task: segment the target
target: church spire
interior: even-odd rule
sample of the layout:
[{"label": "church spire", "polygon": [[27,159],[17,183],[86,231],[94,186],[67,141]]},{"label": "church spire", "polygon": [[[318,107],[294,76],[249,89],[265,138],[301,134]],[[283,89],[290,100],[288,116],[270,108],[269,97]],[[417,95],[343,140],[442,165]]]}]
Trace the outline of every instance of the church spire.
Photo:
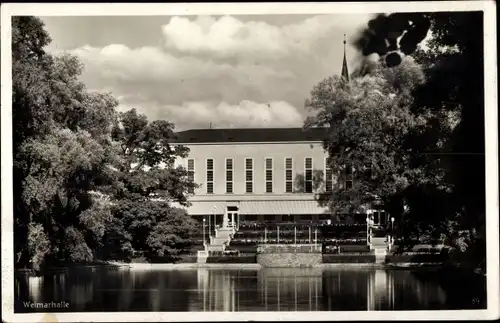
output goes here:
[{"label": "church spire", "polygon": [[346,56],[346,38],[345,40],[346,34],[344,34],[344,42],[343,40],[344,48],[344,53],[342,69],[341,76],[345,81],[349,82],[349,75],[347,63]]}]

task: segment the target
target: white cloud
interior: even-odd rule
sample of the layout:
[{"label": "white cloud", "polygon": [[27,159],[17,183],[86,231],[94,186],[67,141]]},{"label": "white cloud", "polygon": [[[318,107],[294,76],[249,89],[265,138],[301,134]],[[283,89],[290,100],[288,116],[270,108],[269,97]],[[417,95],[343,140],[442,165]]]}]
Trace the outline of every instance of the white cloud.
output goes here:
[{"label": "white cloud", "polygon": [[114,44],[101,48],[96,48],[88,46],[69,51],[81,59],[85,65],[87,72],[98,73],[101,77],[133,82],[152,81],[169,81],[182,82],[193,79],[204,81],[217,79],[224,76],[234,78],[239,82],[258,83],[270,78],[286,79],[295,77],[293,73],[286,69],[274,69],[268,66],[249,63],[239,63],[235,65],[222,62],[215,62],[209,59],[204,59],[186,56],[178,57],[154,47],[144,47],[132,49],[120,44]]},{"label": "white cloud", "polygon": [[298,23],[281,26],[274,25],[261,21],[244,21],[235,16],[216,19],[211,17],[199,17],[194,20],[174,16],[161,30],[164,38],[163,45],[153,46],[131,47],[124,44],[109,44],[102,47],[82,46],[70,51],[81,59],[85,67],[82,81],[91,89],[112,92],[122,103],[121,109],[136,107],[151,120],[164,119],[174,122],[181,128],[206,127],[210,121],[220,127],[301,126],[303,118],[306,114],[303,104],[313,86],[324,78],[340,72],[342,59],[342,38],[345,31],[352,32],[367,21],[365,16],[340,16],[325,15],[306,19]]},{"label": "white cloud", "polygon": [[342,37],[342,33],[338,33],[340,28],[351,29],[359,23],[357,19],[350,19],[346,17],[321,15],[306,19],[299,23],[287,25],[281,27],[258,21],[243,22],[232,16],[225,16],[218,19],[207,16],[197,17],[194,21],[183,17],[173,17],[168,24],[162,26],[162,31],[165,38],[165,46],[169,49],[177,50],[184,53],[197,54],[211,54],[217,57],[236,57],[241,58],[246,57],[278,60],[291,55],[315,55],[318,48],[316,44],[324,38],[335,38]]},{"label": "white cloud", "polygon": [[211,122],[214,128],[244,128],[267,127],[301,127],[303,123],[304,118],[295,107],[284,101],[278,101],[266,103],[258,103],[251,101],[244,100],[238,104],[234,105],[223,102],[219,103],[203,102],[187,102],[181,105],[131,105],[124,103],[120,105],[120,109],[124,111],[135,107],[140,113],[145,113],[154,114],[157,119],[164,119],[174,123],[177,130],[183,130],[193,128],[207,128]]}]

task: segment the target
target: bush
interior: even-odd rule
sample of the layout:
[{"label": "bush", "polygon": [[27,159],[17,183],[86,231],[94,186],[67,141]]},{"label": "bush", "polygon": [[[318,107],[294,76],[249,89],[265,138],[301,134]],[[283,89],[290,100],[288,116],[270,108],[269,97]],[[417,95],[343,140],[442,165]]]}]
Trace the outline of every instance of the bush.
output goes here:
[{"label": "bush", "polygon": [[236,246],[236,245],[240,246],[240,245],[244,246],[245,245],[258,245],[256,244],[260,243],[260,239],[247,239],[235,238],[230,241],[230,245]]},{"label": "bush", "polygon": [[253,255],[237,256],[209,256],[207,259],[207,263],[224,263],[228,264],[233,263],[240,264],[253,263],[257,263],[256,255],[254,253]]},{"label": "bush", "polygon": [[323,254],[323,263],[375,263],[375,255],[369,254],[365,255],[353,254]]}]

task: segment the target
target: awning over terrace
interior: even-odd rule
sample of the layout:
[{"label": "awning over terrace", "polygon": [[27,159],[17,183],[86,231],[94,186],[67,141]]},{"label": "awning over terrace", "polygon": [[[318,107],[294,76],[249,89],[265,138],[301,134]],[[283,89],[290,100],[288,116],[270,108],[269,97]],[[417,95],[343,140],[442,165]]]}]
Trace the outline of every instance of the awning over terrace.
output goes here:
[{"label": "awning over terrace", "polygon": [[220,214],[224,214],[226,210],[228,203],[224,201],[225,202],[217,201],[195,201],[190,203],[192,205],[187,208],[173,203],[172,206],[177,207],[183,208],[187,210],[188,214],[193,215],[201,215]]},{"label": "awning over terrace", "polygon": [[318,207],[318,202],[314,200],[294,200],[282,201],[270,200],[268,201],[241,201],[240,203],[239,214],[246,215],[256,215],[260,214],[271,215],[304,215],[323,214],[327,213],[327,208]]},{"label": "awning over terrace", "polygon": [[[232,202],[222,201],[192,201],[190,207],[186,208],[184,207],[190,215],[201,215],[220,214],[224,214],[228,206],[239,206],[238,214],[243,215],[306,215],[327,214],[328,212],[327,208],[318,207],[318,202],[313,200],[284,200],[280,201],[276,200],[262,200],[260,201],[248,201]],[[182,207],[179,205],[171,205],[177,207]]]}]

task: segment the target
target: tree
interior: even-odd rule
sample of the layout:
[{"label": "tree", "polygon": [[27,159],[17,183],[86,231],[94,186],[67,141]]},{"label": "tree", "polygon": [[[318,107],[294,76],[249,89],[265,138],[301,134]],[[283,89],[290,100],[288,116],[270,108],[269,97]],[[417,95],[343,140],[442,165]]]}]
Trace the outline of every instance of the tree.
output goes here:
[{"label": "tree", "polygon": [[312,89],[311,96],[306,102],[306,107],[317,112],[316,116],[308,119],[304,127],[327,127],[329,134],[323,145],[329,156],[329,167],[337,172],[332,191],[318,194],[318,201],[323,206],[329,206],[333,213],[348,214],[363,210],[376,199],[380,199],[389,213],[402,218],[406,194],[412,190],[425,185],[438,185],[443,174],[433,168],[433,173],[422,167],[412,167],[413,155],[419,154],[406,145],[406,138],[412,133],[419,133],[427,127],[428,116],[424,114],[413,114],[410,109],[413,102],[412,92],[424,82],[424,75],[419,65],[410,58],[406,58],[398,67],[388,68],[381,63],[374,64],[367,75],[355,77],[349,84],[337,77],[328,77]]},{"label": "tree", "polygon": [[[472,267],[485,263],[485,210],[484,129],[483,20],[483,12],[447,12],[380,15],[371,21],[355,43],[365,56],[374,53],[382,54],[382,60],[396,67],[380,69],[386,63],[364,61],[360,69],[353,74],[355,81],[350,87],[333,78],[328,79],[315,87],[307,104],[320,113],[308,125],[330,127],[332,143],[325,143],[335,161],[333,165],[353,165],[356,173],[353,189],[340,192],[336,189],[331,196],[325,195],[322,202],[334,201],[331,206],[357,207],[370,200],[363,192],[374,192],[383,198],[387,208],[400,215],[397,226],[404,239],[425,235],[445,238],[446,243],[457,248]],[[399,68],[405,61],[389,59],[389,51],[412,55],[424,72],[425,83]],[[378,114],[366,114],[369,118],[353,117],[353,110],[371,111],[362,107],[366,102],[365,108],[371,103],[373,110],[385,115],[384,119],[400,120],[399,130],[376,118]],[[357,89],[362,79],[371,84],[367,90],[373,98],[359,96]],[[367,161],[373,170],[370,180],[363,179],[360,167]],[[418,46],[430,27],[431,37],[426,49]],[[386,163],[381,156],[374,157],[369,145],[374,145],[373,151],[385,151]],[[360,119],[368,125],[364,132],[359,130]],[[361,151],[370,152],[367,157],[355,155]],[[387,80],[394,90],[384,91]],[[358,149],[364,142],[367,146],[364,150]],[[406,30],[405,38],[396,40]],[[363,99],[361,103],[355,100],[357,95]],[[383,131],[376,125],[385,125]],[[414,21],[419,21],[416,29]],[[351,139],[360,137],[366,140]]]},{"label": "tree", "polygon": [[31,263],[35,268],[56,261],[91,261],[103,235],[103,225],[110,217],[109,207],[98,203],[93,193],[109,180],[108,160],[111,155],[110,134],[116,100],[107,94],[89,93],[77,79],[83,68],[76,58],[69,56],[53,57],[42,49],[51,39],[43,28],[43,23],[36,17],[14,17],[12,38],[13,60],[13,149],[15,240],[16,266],[26,266]]},{"label": "tree", "polygon": [[[311,189],[308,193],[317,193],[323,188],[324,184],[324,172],[319,169],[313,169],[311,176]],[[294,193],[307,193],[306,187],[306,175],[303,173],[297,173],[294,180]]]},{"label": "tree", "polygon": [[59,263],[91,262],[97,259],[127,258],[137,249],[147,250],[151,256],[157,255],[166,256],[175,255],[182,249],[193,226],[193,221],[183,210],[172,208],[169,203],[174,201],[187,205],[187,190],[194,184],[188,180],[187,173],[182,167],[174,168],[174,160],[187,154],[186,147],[169,145],[170,139],[174,136],[173,125],[165,121],[149,121],[134,110],[121,114],[116,113],[117,100],[110,94],[89,92],[79,80],[83,67],[77,58],[68,55],[52,56],[42,49],[51,41],[41,21],[34,17],[13,17],[13,149],[15,241],[16,267],[32,266],[37,269]]},{"label": "tree", "polygon": [[[482,263],[483,270],[485,263],[485,216],[486,202],[485,195],[484,84],[483,35],[483,12],[455,12],[451,13],[430,13],[432,35],[426,49],[421,48],[414,56],[425,68],[428,82],[415,93],[415,104],[413,110],[419,113],[428,113],[433,116],[432,122],[435,126],[415,137],[413,142],[420,142],[422,149],[433,152],[434,158],[439,158],[446,175],[444,179],[449,186],[450,195],[440,201],[440,205],[445,205],[449,211],[447,241],[451,245],[463,250],[462,254],[472,268]],[[443,135],[441,128],[451,122],[454,126],[451,131]]]},{"label": "tree", "polygon": [[110,94],[89,92],[79,80],[83,67],[76,57],[64,54],[54,57],[42,49],[51,41],[40,19],[32,17],[14,17],[12,34],[13,64],[14,193],[15,241],[16,266],[23,267],[30,265],[36,268],[62,262],[90,262],[98,258],[128,258],[135,249],[147,250],[151,256],[174,256],[186,245],[186,239],[193,228],[193,220],[182,210],[169,207],[172,200],[187,205],[187,190],[194,184],[188,180],[187,173],[182,167],[174,168],[174,159],[187,156],[187,148],[180,146],[173,147],[169,143],[174,134],[173,125],[165,121],[148,122],[146,118],[133,110],[120,115],[116,113],[117,102]]},{"label": "tree", "polygon": [[158,121],[148,122],[147,118],[133,109],[120,115],[119,121],[113,129],[113,139],[119,152],[120,159],[116,166],[118,179],[114,194],[115,198],[113,210],[114,216],[121,221],[121,225],[131,237],[131,249],[145,251],[150,259],[157,256],[166,257],[175,257],[183,247],[187,245],[189,237],[196,228],[194,220],[182,209],[170,207],[170,202],[177,202],[183,205],[187,205],[188,191],[196,185],[189,180],[187,171],[182,167],[174,167],[175,158],[185,158],[188,153],[188,148],[180,145],[173,146],[170,143],[174,136],[174,125],[165,121]]}]

